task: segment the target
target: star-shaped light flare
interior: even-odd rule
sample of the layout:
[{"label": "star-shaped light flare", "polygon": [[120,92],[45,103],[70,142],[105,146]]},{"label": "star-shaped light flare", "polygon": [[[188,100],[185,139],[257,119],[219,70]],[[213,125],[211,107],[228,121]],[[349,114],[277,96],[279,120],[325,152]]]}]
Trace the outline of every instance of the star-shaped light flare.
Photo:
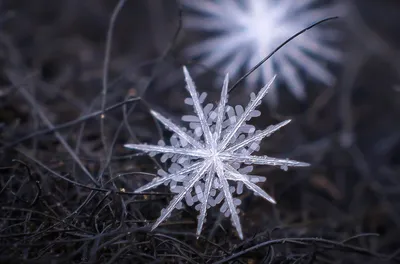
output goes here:
[{"label": "star-shaped light flare", "polygon": [[[249,71],[277,47],[293,35],[303,29],[318,21],[335,16],[344,16],[347,12],[346,5],[341,1],[330,1],[331,5],[319,0],[206,0],[200,1],[182,0],[186,13],[183,24],[186,29],[201,33],[205,38],[194,43],[187,47],[184,52],[187,57],[203,65],[195,70],[199,73],[209,68],[224,72],[228,72],[236,78]],[[339,65],[344,57],[339,45],[344,33],[331,23],[327,23],[308,31],[294,39],[263,64],[246,79],[248,87],[254,87],[259,83],[266,83],[275,73],[279,73],[281,81],[286,83],[289,91],[298,99],[302,100],[306,98],[306,76],[328,86],[335,84],[336,76],[332,73],[329,65]],[[266,99],[272,104],[276,104],[277,89],[272,88]]]}]

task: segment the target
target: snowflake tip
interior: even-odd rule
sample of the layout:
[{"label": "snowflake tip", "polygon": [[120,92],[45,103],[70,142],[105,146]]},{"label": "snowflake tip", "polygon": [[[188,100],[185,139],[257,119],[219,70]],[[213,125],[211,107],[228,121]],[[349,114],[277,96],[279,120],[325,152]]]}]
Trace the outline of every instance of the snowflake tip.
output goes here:
[{"label": "snowflake tip", "polygon": [[295,161],[297,162],[293,163],[293,161],[291,161],[292,163],[291,162],[290,166],[301,167],[309,167],[311,164],[304,162]]},{"label": "snowflake tip", "polygon": [[136,149],[134,146],[134,144],[124,144],[124,147],[127,148],[132,149]]}]

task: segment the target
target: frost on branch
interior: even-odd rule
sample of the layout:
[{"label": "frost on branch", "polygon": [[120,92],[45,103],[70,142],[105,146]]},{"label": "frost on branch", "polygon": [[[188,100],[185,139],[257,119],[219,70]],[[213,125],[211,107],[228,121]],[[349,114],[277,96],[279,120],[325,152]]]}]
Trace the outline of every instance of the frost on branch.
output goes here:
[{"label": "frost on branch", "polygon": [[225,78],[221,93],[221,99],[217,106],[211,103],[202,107],[207,94],[198,95],[193,81],[185,67],[183,69],[187,86],[186,87],[192,98],[184,100],[186,104],[193,106],[195,115],[182,116],[183,121],[189,125],[187,129],[174,124],[169,119],[154,111],[150,113],[174,133],[167,144],[161,140],[158,145],[136,144],[126,144],[125,147],[146,152],[153,156],[160,154],[162,163],[168,161],[169,166],[168,171],[158,171],[159,177],[147,184],[137,189],[136,192],[142,192],[161,185],[169,185],[170,191],[176,194],[167,208],[163,209],[160,216],[153,225],[153,229],[170,216],[171,212],[175,209],[181,209],[184,201],[188,206],[192,206],[200,212],[198,218],[197,235],[200,235],[206,216],[207,209],[219,205],[220,210],[225,216],[230,217],[241,239],[243,238],[237,207],[241,204],[241,200],[233,196],[242,194],[245,187],[272,203],[276,201],[255,183],[266,181],[265,177],[252,175],[253,165],[265,165],[278,166],[285,170],[291,166],[308,166],[309,164],[292,160],[272,158],[267,156],[254,156],[253,152],[258,151],[261,140],[273,133],[290,122],[289,120],[270,126],[263,130],[257,131],[253,125],[247,123],[251,118],[260,116],[260,112],[255,109],[260,103],[274,80],[274,78],[256,94],[251,95],[250,101],[246,107],[238,106],[232,107],[227,105],[228,93],[228,74]]}]

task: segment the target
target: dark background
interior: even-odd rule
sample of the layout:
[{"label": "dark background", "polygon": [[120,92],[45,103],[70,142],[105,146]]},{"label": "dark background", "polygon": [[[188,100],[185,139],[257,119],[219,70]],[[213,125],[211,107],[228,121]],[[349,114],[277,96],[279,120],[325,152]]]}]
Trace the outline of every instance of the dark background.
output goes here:
[{"label": "dark background", "polygon": [[[109,262],[132,263],[212,263],[232,257],[239,263],[395,263],[399,261],[396,251],[400,245],[400,32],[400,2],[393,0],[369,1],[347,1],[350,14],[335,21],[344,32],[341,48],[346,54],[342,65],[333,68],[339,82],[333,87],[320,87],[310,80],[307,100],[299,103],[283,89],[277,108],[261,106],[262,116],[253,123],[260,129],[291,117],[294,122],[264,141],[260,153],[280,157],[287,157],[311,163],[311,168],[285,171],[263,166],[255,169],[253,173],[269,177],[262,187],[274,196],[278,202],[275,207],[247,191],[242,195],[241,218],[245,240],[239,240],[228,219],[221,217],[218,208],[210,209],[201,239],[195,240],[196,210],[189,208],[174,212],[171,218],[152,233],[148,223],[156,219],[171,198],[167,188],[160,188],[152,195],[132,195],[134,188],[151,179],[156,171],[155,163],[148,156],[124,150],[123,144],[129,141],[154,142],[170,134],[152,120],[148,109],[155,108],[179,122],[180,115],[191,112],[182,102],[187,95],[182,82],[171,87],[162,82],[168,74],[180,74],[181,65],[195,66],[196,62],[183,58],[179,51],[191,37],[179,25],[186,13],[175,1],[148,0],[144,1],[126,0],[115,21],[109,60],[105,60],[106,41],[111,16],[118,0],[2,0],[0,8],[0,263],[105,263]],[[218,100],[218,92],[210,88],[214,79],[220,76],[217,69],[210,69],[210,73],[196,79],[200,90],[210,92],[210,100]],[[241,84],[231,95],[232,103],[246,104],[249,92]],[[105,63],[107,67],[107,95],[102,97]],[[103,106],[107,111],[103,119],[100,114]],[[101,186],[96,186],[91,179],[101,182]]]}]

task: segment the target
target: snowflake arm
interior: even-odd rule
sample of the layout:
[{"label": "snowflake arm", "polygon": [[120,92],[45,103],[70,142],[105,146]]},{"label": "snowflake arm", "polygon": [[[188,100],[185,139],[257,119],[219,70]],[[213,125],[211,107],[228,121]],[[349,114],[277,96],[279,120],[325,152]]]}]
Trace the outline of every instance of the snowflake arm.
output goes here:
[{"label": "snowflake arm", "polygon": [[224,157],[225,158],[229,160],[233,160],[237,162],[242,162],[246,164],[263,165],[279,166],[288,167],[288,166],[295,167],[305,167],[310,166],[310,164],[303,162],[296,161],[287,159],[282,159],[274,158],[266,156],[258,156],[250,155],[236,154],[232,153],[234,154],[225,154]]},{"label": "snowflake arm", "polygon": [[223,192],[227,203],[228,204],[228,208],[230,212],[232,222],[236,229],[240,238],[243,239],[243,234],[240,222],[237,211],[236,212],[236,207],[233,201],[232,195],[230,191],[229,185],[225,175],[224,174],[224,170],[223,165],[221,161],[217,161],[215,164],[218,177],[222,185]]},{"label": "snowflake arm", "polygon": [[239,172],[229,165],[228,166],[228,171],[229,179],[235,181],[240,181],[244,183],[247,187],[255,193],[262,197],[268,201],[274,204],[276,204],[276,203],[275,199],[274,199],[258,186],[250,181],[248,178],[250,176],[243,174],[239,173]]},{"label": "snowflake arm", "polygon": [[265,96],[276,77],[276,75],[275,75],[270,82],[261,89],[256,98],[249,103],[244,112],[234,126],[226,135],[221,144],[220,148],[223,149],[227,146],[230,141],[234,136],[238,130],[246,120],[249,116],[249,115],[260,103],[261,99]]},{"label": "snowflake arm", "polygon": [[187,84],[187,88],[193,100],[193,104],[196,112],[199,118],[203,133],[204,133],[205,141],[207,145],[211,144],[211,139],[212,137],[210,129],[208,125],[202,108],[195,87],[195,85],[189,73],[188,72],[186,67],[184,65],[183,69],[185,77],[185,80]]},{"label": "snowflake arm", "polygon": [[145,185],[135,190],[136,193],[139,193],[156,187],[168,181],[170,181],[174,179],[175,178],[186,175],[187,174],[192,172],[200,167],[202,163],[200,162],[198,162],[193,164],[188,167],[177,172],[172,174],[169,174],[168,176],[160,178]]},{"label": "snowflake arm", "polygon": [[259,133],[254,135],[243,141],[230,147],[225,151],[228,152],[232,152],[237,150],[253,142],[255,142],[261,140],[265,137],[267,137],[271,135],[273,133],[278,130],[282,127],[288,124],[291,120],[286,120],[276,125],[272,125],[268,127],[264,130]]},{"label": "snowflake arm", "polygon": [[213,168],[209,171],[205,184],[203,199],[201,202],[201,206],[198,223],[196,235],[199,236],[200,236],[205,219],[207,211],[207,207],[211,189],[214,177],[215,171],[215,169]]},{"label": "snowflake arm", "polygon": [[199,148],[203,147],[202,146],[199,142],[195,140],[189,135],[176,125],[166,118],[159,113],[153,110],[151,110],[151,114],[158,120],[167,128],[171,130],[181,137],[183,139],[193,146]]},{"label": "snowflake arm", "polygon": [[180,201],[181,201],[188,191],[190,191],[200,178],[204,176],[204,174],[209,167],[211,166],[211,162],[204,162],[204,163],[194,177],[190,179],[189,183],[188,184],[179,194],[175,196],[166,209],[162,211],[160,216],[156,221],[153,226],[151,230],[153,230],[158,227],[160,223],[164,221],[171,213]]},{"label": "snowflake arm", "polygon": [[225,106],[227,102],[228,95],[227,95],[229,79],[229,75],[227,74],[226,74],[222,88],[220,101],[218,105],[217,112],[217,118],[215,130],[215,134],[216,138],[220,138],[221,128],[222,130],[222,124],[224,116]]},{"label": "snowflake arm", "polygon": [[207,156],[207,154],[204,150],[200,149],[196,149],[180,148],[164,146],[159,146],[143,144],[125,144],[124,147],[132,149],[135,149],[140,150],[145,152],[166,153],[185,155],[195,157],[203,157]]}]

